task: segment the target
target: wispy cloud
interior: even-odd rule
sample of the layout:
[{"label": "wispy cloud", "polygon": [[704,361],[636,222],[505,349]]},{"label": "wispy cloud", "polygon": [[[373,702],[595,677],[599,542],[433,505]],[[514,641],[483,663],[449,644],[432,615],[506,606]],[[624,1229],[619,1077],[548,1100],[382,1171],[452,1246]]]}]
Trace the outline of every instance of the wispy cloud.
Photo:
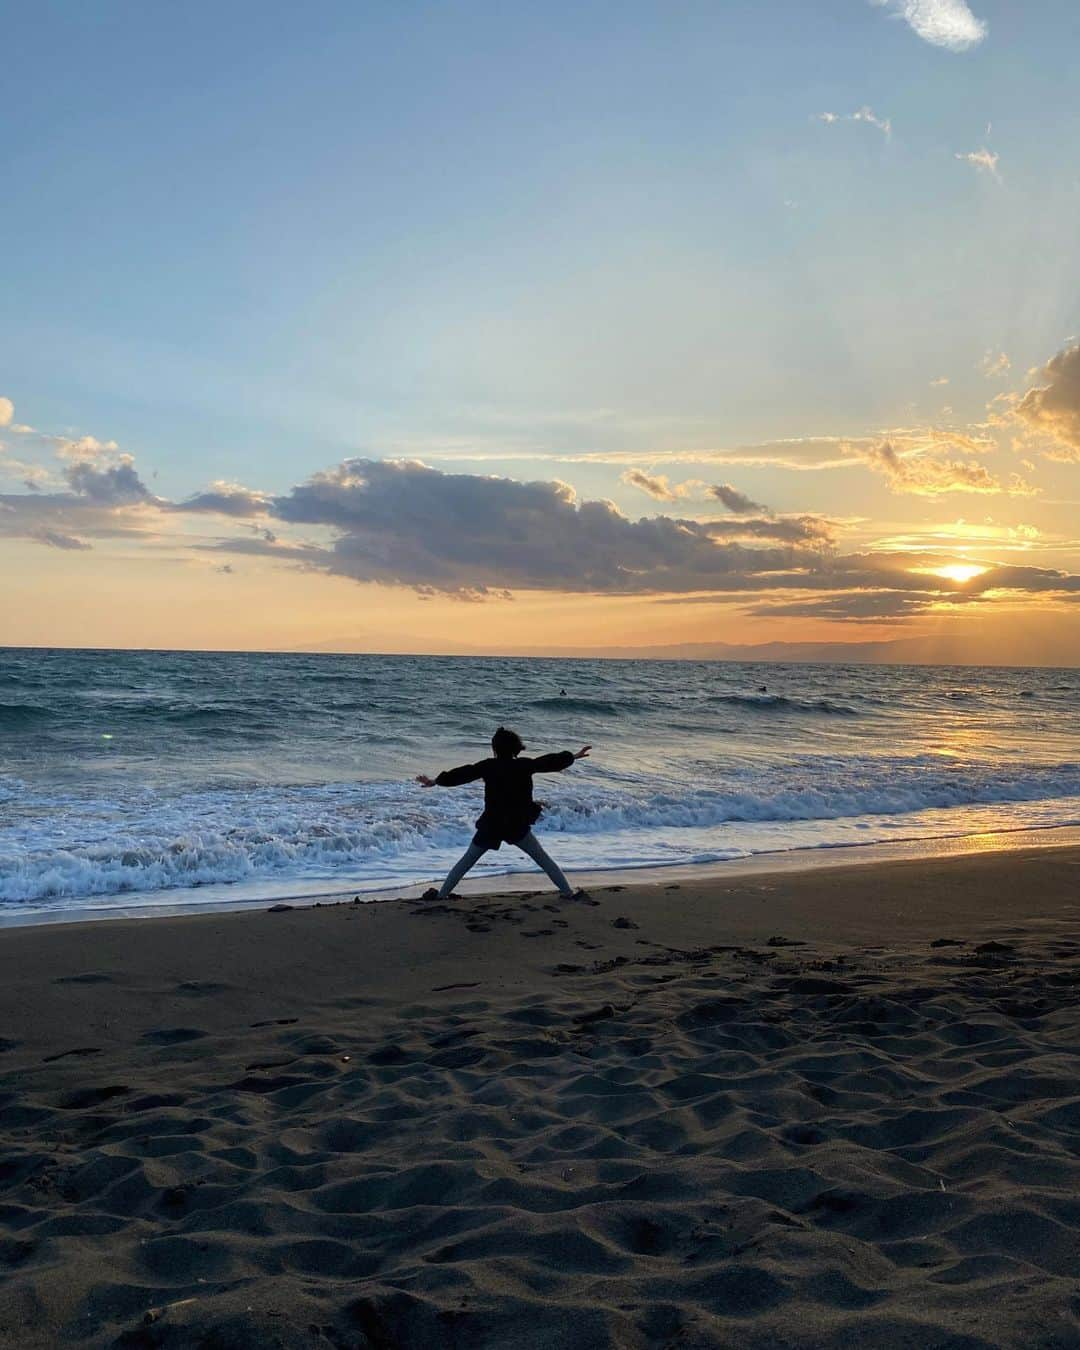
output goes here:
[{"label": "wispy cloud", "polygon": [[762,601],[747,607],[744,612],[755,617],[778,618],[814,618],[856,624],[900,623],[919,615],[947,597],[933,591],[859,590],[841,592],[790,601]]},{"label": "wispy cloud", "polygon": [[687,484],[672,484],[665,474],[651,475],[638,468],[631,468],[621,473],[621,481],[629,486],[637,488],[656,500],[668,502],[673,502],[686,494]]},{"label": "wispy cloud", "polygon": [[854,452],[869,468],[883,475],[894,492],[933,497],[953,493],[1024,496],[1034,495],[1035,489],[1015,473],[1004,481],[976,459],[950,457],[947,446],[924,448],[913,446],[906,447],[886,438],[876,444],[858,446]]},{"label": "wispy cloud", "polygon": [[830,125],[845,121],[866,123],[873,126],[882,132],[888,140],[891,135],[892,128],[891,119],[878,117],[869,106],[864,106],[850,114],[840,114],[833,112],[824,112],[816,115],[816,119]]},{"label": "wispy cloud", "polygon": [[954,155],[956,159],[966,162],[975,167],[977,171],[987,174],[999,182],[1003,181],[998,169],[999,155],[984,147],[976,151],[963,153],[958,152]]},{"label": "wispy cloud", "polygon": [[989,379],[1003,377],[1011,368],[1011,359],[1002,351],[995,353],[992,349],[987,351],[979,365],[979,368],[985,377]]},{"label": "wispy cloud", "polygon": [[933,45],[957,52],[968,50],[982,41],[987,33],[987,24],[975,16],[965,0],[870,0],[873,4],[885,8],[905,21],[920,38]]},{"label": "wispy cloud", "polygon": [[673,485],[665,475],[652,475],[634,467],[621,475],[621,481],[638,488],[659,501],[674,502],[700,493],[704,498],[718,500],[726,506],[734,518],[709,521],[706,526],[714,540],[751,542],[770,541],[809,545],[823,545],[833,542],[835,522],[810,514],[777,514],[729,484],[708,485],[697,478]]},{"label": "wispy cloud", "polygon": [[50,547],[66,551],[82,551],[90,549],[90,545],[76,536],[65,534],[57,530],[46,528],[41,528],[34,537],[38,542]]},{"label": "wispy cloud", "polygon": [[752,499],[747,495],[729,484],[712,485],[708,490],[709,494],[724,504],[733,514],[740,515],[768,512],[768,508]]},{"label": "wispy cloud", "polygon": [[[885,477],[892,492],[931,497],[954,493],[1030,496],[1035,490],[1016,474],[1004,479],[992,472],[977,458],[994,452],[999,446],[976,427],[967,431],[931,426],[917,428],[899,428],[864,437],[811,437],[729,449],[665,451],[654,456],[653,466],[678,464],[738,466],[767,466],[803,472],[849,469],[861,466]],[[600,452],[553,457],[561,462],[626,463],[629,457],[620,452]],[[641,475],[657,489],[683,495],[700,481],[692,479],[680,486],[671,485],[664,474]],[[731,501],[750,500],[727,484],[707,489],[707,493],[728,504],[723,493],[731,492]],[[638,469],[632,481],[641,488]]]},{"label": "wispy cloud", "polygon": [[958,520],[930,526],[924,522],[911,523],[896,533],[870,538],[869,545],[874,552],[921,552],[970,553],[972,549],[996,553],[1059,553],[1063,548],[1073,548],[1073,542],[1057,535],[1048,534],[1034,525],[1022,523],[1012,524],[996,523],[991,517],[981,521]]}]

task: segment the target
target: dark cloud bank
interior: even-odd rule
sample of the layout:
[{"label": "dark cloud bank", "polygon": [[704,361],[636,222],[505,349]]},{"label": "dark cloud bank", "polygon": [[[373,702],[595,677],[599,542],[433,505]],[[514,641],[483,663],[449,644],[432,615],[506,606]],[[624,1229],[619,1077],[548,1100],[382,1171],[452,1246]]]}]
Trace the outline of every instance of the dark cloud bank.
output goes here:
[{"label": "dark cloud bank", "polygon": [[246,523],[248,534],[187,545],[204,552],[258,555],[343,578],[412,588],[422,599],[440,595],[469,600],[505,597],[517,590],[658,596],[680,603],[703,597],[752,600],[755,614],[865,622],[902,621],[947,598],[967,604],[999,589],[1072,599],[1080,589],[1080,577],[1045,568],[992,566],[966,584],[911,570],[950,561],[947,554],[838,553],[829,523],[817,516],[775,516],[727,483],[707,490],[733,514],[704,521],[663,514],[633,520],[608,501],[582,500],[562,482],[521,482],[501,477],[443,472],[418,462],[351,459],[278,496],[220,482],[182,502],[155,497],[128,458],[117,462],[85,461],[65,467],[66,490],[0,496],[0,534],[27,536],[55,548],[80,550],[93,538],[155,536],[169,517],[186,514]]}]

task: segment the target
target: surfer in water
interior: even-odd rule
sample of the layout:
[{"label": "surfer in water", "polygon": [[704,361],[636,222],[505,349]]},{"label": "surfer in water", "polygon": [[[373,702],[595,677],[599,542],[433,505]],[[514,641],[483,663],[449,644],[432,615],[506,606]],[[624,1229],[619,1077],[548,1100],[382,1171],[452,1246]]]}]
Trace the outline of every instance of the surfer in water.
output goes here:
[{"label": "surfer in water", "polygon": [[583,892],[575,892],[558,866],[548,855],[532,832],[532,826],[542,813],[542,805],[532,799],[532,776],[537,773],[559,772],[589,755],[591,747],[586,745],[576,752],[563,751],[532,758],[521,757],[525,746],[516,732],[500,726],[492,738],[493,758],[441,772],[434,779],[422,773],[415,780],[425,788],[457,786],[483,779],[485,791],[485,808],[476,822],[476,832],[467,850],[451,870],[437,892],[434,888],[425,893],[424,899],[448,898],[461,879],[489,849],[498,849],[503,842],[515,845],[536,862],[554,883],[563,899],[581,896]]}]

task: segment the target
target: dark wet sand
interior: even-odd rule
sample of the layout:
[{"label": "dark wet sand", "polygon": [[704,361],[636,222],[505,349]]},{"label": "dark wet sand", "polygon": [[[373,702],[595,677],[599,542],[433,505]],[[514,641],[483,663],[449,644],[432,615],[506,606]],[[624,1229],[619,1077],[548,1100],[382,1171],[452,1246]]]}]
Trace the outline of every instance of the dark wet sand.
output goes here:
[{"label": "dark wet sand", "polygon": [[0,1345],[14,1347],[379,1348],[806,1347],[971,1347],[1080,1347],[1080,848],[1068,848],[595,890],[592,903],[564,903],[544,892],[437,904],[408,902],[0,930]]}]

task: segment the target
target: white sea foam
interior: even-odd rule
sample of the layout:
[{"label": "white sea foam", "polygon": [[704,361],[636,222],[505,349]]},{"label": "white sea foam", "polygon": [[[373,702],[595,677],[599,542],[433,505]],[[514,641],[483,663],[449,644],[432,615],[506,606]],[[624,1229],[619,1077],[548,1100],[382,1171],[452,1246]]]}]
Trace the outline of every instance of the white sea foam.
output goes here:
[{"label": "white sea foam", "polygon": [[[195,792],[172,797],[154,793],[91,803],[76,797],[54,797],[50,816],[45,803],[0,833],[0,902],[21,903],[275,879],[350,877],[349,883],[408,876],[414,868],[464,844],[481,803],[476,789],[436,794],[401,783],[337,784],[319,786]],[[744,825],[798,826],[801,844],[843,842],[860,821],[880,834],[892,822],[926,813],[986,806],[1059,801],[1062,814],[1080,815],[1080,765],[1006,776],[968,770],[943,772],[918,760],[893,764],[875,780],[867,763],[827,762],[801,774],[788,765],[779,784],[761,780],[743,788],[679,785],[611,782],[583,771],[552,784],[541,831],[581,842],[573,853],[600,867],[622,861],[691,861],[711,852],[746,852]]]},{"label": "white sea foam", "polygon": [[[68,906],[92,897],[193,895],[212,887],[258,894],[400,882],[437,875],[468,839],[481,802],[478,788],[425,792],[412,775],[484,756],[492,728],[501,721],[519,728],[534,751],[595,742],[594,758],[555,778],[537,778],[536,792],[549,805],[540,827],[567,866],[596,868],[715,859],[763,849],[828,846],[891,836],[1069,822],[1080,814],[1080,687],[1073,672],[918,670],[629,662],[623,663],[123,653],[6,653],[0,650],[4,722],[0,735],[0,907]],[[481,871],[521,865],[520,855],[507,849],[484,860]]]}]

